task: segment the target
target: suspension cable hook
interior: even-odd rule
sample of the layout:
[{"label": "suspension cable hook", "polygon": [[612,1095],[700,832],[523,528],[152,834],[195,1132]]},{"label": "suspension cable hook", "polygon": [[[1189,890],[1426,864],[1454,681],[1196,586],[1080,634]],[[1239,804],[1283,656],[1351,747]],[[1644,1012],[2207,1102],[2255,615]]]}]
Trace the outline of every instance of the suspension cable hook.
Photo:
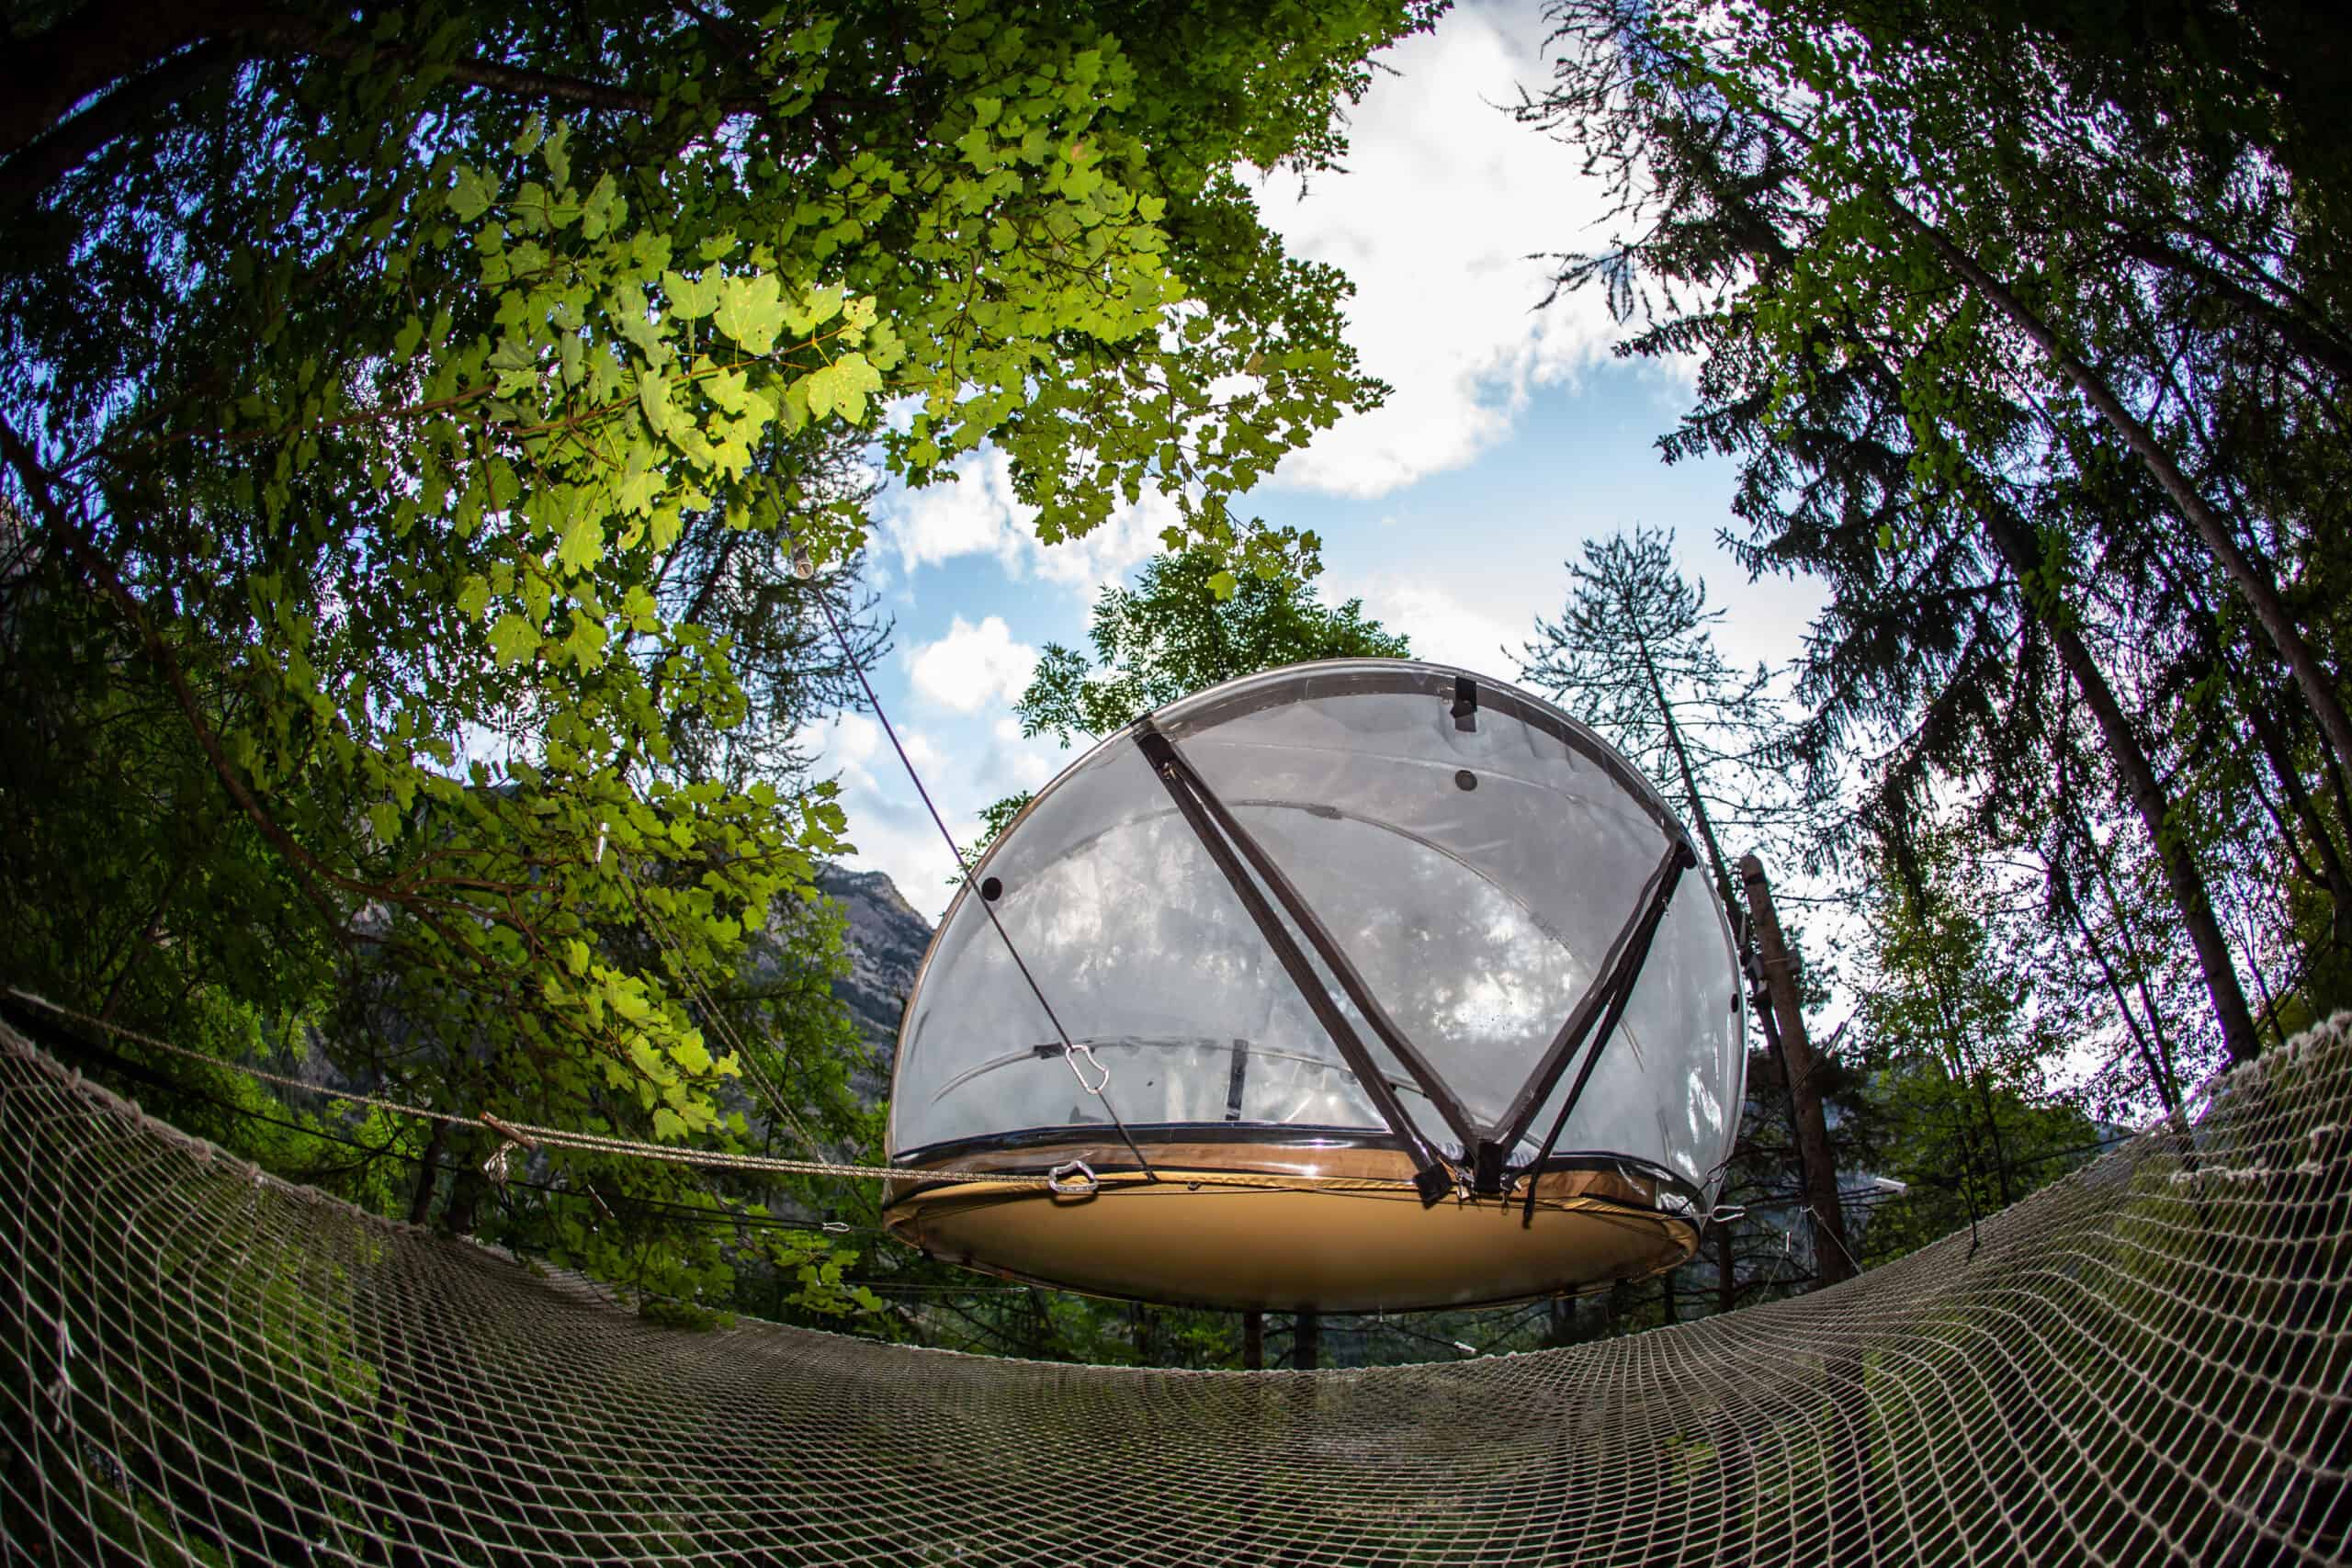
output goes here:
[{"label": "suspension cable hook", "polygon": [[512,1140],[506,1140],[484,1162],[481,1168],[483,1176],[494,1186],[504,1187],[510,1179],[510,1157],[521,1145]]}]

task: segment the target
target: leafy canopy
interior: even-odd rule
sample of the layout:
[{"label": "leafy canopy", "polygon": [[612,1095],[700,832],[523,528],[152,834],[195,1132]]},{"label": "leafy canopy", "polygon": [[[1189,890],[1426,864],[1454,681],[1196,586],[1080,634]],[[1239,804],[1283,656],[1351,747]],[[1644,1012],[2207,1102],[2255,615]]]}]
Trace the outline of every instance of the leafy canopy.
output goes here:
[{"label": "leafy canopy", "polygon": [[1096,601],[1089,630],[1094,656],[1048,643],[1031,683],[1014,705],[1025,736],[1051,733],[1066,746],[1079,734],[1099,739],[1149,711],[1225,681],[1288,664],[1328,659],[1409,657],[1408,639],[1363,615],[1361,599],[1326,606],[1309,583],[1287,575],[1235,579],[1208,553],[1193,552],[1147,562],[1134,587],[1110,586]]},{"label": "leafy canopy", "polygon": [[[46,124],[0,116],[10,241],[0,265],[0,349],[20,371],[0,391],[9,518],[4,710],[74,731],[69,762],[13,777],[12,820],[112,790],[125,809],[85,813],[6,865],[17,907],[87,866],[105,879],[84,902],[141,915],[107,953],[51,924],[17,949],[28,979],[163,1026],[200,990],[320,1020],[348,1066],[435,1104],[642,1137],[751,1147],[842,1076],[823,983],[839,935],[812,908],[814,864],[847,846],[840,808],[782,757],[725,738],[791,710],[789,666],[746,673],[759,614],[808,615],[863,541],[866,488],[840,479],[861,457],[921,486],[984,440],[1004,447],[1048,542],[1082,533],[1150,488],[1176,496],[1191,539],[1252,573],[1295,560],[1310,542],[1232,523],[1224,504],[1316,429],[1376,397],[1340,338],[1338,276],[1288,260],[1257,219],[1236,163],[1327,162],[1370,52],[1427,13],[1369,1],[1346,6],[787,6],[756,16],[601,3],[558,11],[476,4],[122,23],[117,77],[67,85]],[[501,1210],[562,1256],[682,1302],[711,1299],[731,1278],[718,1240],[657,1215],[717,1201],[699,1178],[581,1160],[553,1172],[596,1202]],[[778,563],[797,549],[820,576],[807,596],[715,592],[746,558]],[[791,976],[750,1016],[729,998],[757,937],[783,943]],[[106,16],[66,11],[38,41],[56,59]],[[461,1178],[450,1208],[481,1217]]]}]

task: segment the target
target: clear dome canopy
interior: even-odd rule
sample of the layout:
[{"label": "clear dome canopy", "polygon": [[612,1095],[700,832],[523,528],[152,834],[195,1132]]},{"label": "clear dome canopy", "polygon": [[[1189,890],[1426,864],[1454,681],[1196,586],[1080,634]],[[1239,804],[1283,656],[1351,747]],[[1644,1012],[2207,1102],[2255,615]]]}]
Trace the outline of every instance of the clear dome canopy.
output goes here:
[{"label": "clear dome canopy", "polygon": [[1399,660],[1295,665],[1229,683],[1171,705],[1102,742],[1041,792],[975,868],[941,926],[906,1011],[897,1057],[888,1138],[899,1165],[1047,1168],[1075,1145],[1117,1154],[1180,1144],[1191,1159],[1261,1159],[1269,1147],[1392,1149],[1418,1178],[1422,1203],[1497,1197],[1539,1171],[1582,1163],[1628,1173],[1665,1209],[1703,1213],[1736,1130],[1745,1055],[1731,935],[1672,811],[1619,755],[1556,708],[1519,690],[1449,668]]}]

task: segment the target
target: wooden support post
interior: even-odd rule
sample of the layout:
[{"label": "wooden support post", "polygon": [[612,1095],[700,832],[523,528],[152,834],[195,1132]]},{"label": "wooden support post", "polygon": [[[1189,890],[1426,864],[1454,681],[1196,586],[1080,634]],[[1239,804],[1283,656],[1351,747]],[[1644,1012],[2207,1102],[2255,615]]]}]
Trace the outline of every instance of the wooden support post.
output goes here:
[{"label": "wooden support post", "polygon": [[1250,1371],[1262,1371],[1264,1364],[1264,1313],[1253,1310],[1242,1312],[1242,1367]]},{"label": "wooden support post", "polygon": [[1320,1327],[1318,1312],[1300,1311],[1295,1316],[1294,1366],[1299,1370],[1314,1370],[1319,1365]]},{"label": "wooden support post", "polygon": [[1739,862],[1765,987],[1782,1052],[1807,1207],[1812,1217],[1817,1280],[1825,1287],[1852,1277],[1857,1272],[1845,1235],[1835,1167],[1815,1074],[1816,1061],[1804,1027],[1794,973],[1760,859],[1751,852]]}]

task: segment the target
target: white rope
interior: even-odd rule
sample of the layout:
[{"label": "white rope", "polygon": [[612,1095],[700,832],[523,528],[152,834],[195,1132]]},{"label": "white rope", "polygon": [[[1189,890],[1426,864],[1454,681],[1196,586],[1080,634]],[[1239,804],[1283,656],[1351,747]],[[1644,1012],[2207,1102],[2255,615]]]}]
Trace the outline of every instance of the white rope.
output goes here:
[{"label": "white rope", "polygon": [[[983,1184],[1002,1188],[1054,1190],[1055,1176],[956,1167],[906,1168],[720,1151],[657,1144],[475,1114],[443,1111],[325,1086],[193,1050],[62,1005],[17,987],[9,987],[8,994],[59,1016],[168,1054],[243,1074],[257,1080],[379,1111],[493,1133],[508,1145],[539,1145],[702,1168],[866,1180]],[[1353,1191],[1410,1190],[1411,1183],[1404,1179],[1187,1171],[1180,1179],[1190,1185]],[[1115,1176],[1098,1179],[1104,1190],[1121,1183]],[[490,1157],[498,1164],[512,1149],[503,1148]]]}]

